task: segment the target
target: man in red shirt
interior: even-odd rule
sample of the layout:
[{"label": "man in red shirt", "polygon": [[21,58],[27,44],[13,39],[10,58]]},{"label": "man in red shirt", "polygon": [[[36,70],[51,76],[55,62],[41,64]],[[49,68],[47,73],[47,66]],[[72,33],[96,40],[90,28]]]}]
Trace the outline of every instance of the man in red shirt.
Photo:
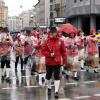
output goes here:
[{"label": "man in red shirt", "polygon": [[60,38],[57,32],[57,31],[56,27],[50,27],[50,33],[49,31],[48,36],[45,42],[43,43],[42,48],[42,52],[45,57],[46,69],[46,73],[47,71],[46,76],[48,88],[48,94],[50,97],[51,93],[51,86],[50,82],[51,84],[51,79],[52,75],[54,75],[55,83],[55,97],[56,99],[59,98],[58,92],[60,83],[60,68],[62,63],[65,64],[66,64],[66,49],[64,43]]}]

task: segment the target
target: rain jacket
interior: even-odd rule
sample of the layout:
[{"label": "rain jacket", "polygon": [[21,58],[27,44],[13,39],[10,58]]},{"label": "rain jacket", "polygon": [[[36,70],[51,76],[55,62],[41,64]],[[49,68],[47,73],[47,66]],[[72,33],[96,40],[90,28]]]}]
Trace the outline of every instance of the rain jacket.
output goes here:
[{"label": "rain jacket", "polygon": [[[49,35],[47,39],[43,44],[42,47],[42,52],[46,59],[45,58],[46,64],[47,65],[60,65],[62,62],[63,60],[63,64],[66,64],[66,49],[64,43],[59,37],[60,36],[56,36],[56,38],[51,38]],[[51,53],[54,53],[55,56],[53,57],[51,57]]]},{"label": "rain jacket", "polygon": [[33,36],[28,37],[26,36],[24,44],[24,55],[32,55],[33,51],[35,51],[35,48],[37,44],[37,39]]},{"label": "rain jacket", "polygon": [[99,50],[98,52],[97,40],[96,36],[94,37],[89,36],[86,38],[87,44],[87,46],[88,54],[94,56],[92,55],[98,54]]},{"label": "rain jacket", "polygon": [[45,39],[45,38],[42,34],[42,38],[39,38],[37,39],[37,43],[35,47],[36,49],[36,56],[39,57],[44,57],[44,55],[42,53],[42,44],[44,43]]},{"label": "rain jacket", "polygon": [[[1,35],[0,48],[0,56],[10,56],[11,49],[11,45],[13,45],[13,40],[10,34],[11,33],[1,33],[0,37]],[[7,41],[7,39],[8,39],[8,40]]]},{"label": "rain jacket", "polygon": [[79,50],[80,50],[84,49],[84,45],[85,41],[84,40],[84,36],[80,37],[82,36],[78,36],[76,37],[78,42],[77,41],[78,49]]},{"label": "rain jacket", "polygon": [[71,57],[77,56],[78,54],[78,46],[79,44],[75,36],[75,38],[70,38],[68,37],[65,42],[65,45],[67,49],[67,55]]}]

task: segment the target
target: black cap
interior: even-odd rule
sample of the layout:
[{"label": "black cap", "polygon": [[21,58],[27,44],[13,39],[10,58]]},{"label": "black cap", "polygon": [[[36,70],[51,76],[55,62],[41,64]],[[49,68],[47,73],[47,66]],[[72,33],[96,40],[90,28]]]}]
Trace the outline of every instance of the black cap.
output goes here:
[{"label": "black cap", "polygon": [[36,30],[36,27],[33,27],[33,30]]},{"label": "black cap", "polygon": [[57,32],[57,30],[55,26],[52,26],[48,28],[51,30],[49,31],[53,32]]},{"label": "black cap", "polygon": [[31,31],[30,30],[26,30],[26,35],[30,35],[31,33]]}]

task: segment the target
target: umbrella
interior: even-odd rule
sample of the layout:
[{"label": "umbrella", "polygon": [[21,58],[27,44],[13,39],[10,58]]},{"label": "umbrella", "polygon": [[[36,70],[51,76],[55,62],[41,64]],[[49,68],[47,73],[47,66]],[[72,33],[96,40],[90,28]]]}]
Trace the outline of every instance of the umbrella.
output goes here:
[{"label": "umbrella", "polygon": [[72,33],[76,31],[76,29],[72,24],[68,23],[67,24],[63,24],[60,26],[60,30],[63,32],[68,33],[66,34]]},{"label": "umbrella", "polygon": [[33,30],[31,33],[32,36],[36,36],[36,34]]}]

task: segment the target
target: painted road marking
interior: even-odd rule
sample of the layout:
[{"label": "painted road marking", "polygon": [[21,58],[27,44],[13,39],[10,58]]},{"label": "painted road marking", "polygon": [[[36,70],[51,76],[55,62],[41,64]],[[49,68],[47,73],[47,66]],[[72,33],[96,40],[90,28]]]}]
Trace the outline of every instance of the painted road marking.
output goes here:
[{"label": "painted road marking", "polygon": [[9,87],[5,88],[1,88],[4,90],[6,90],[17,89],[17,87]]},{"label": "painted road marking", "polygon": [[62,99],[57,99],[60,100],[72,100],[68,98],[64,98]]},{"label": "painted road marking", "polygon": [[26,88],[38,88],[42,86],[40,86],[23,86]]},{"label": "painted road marking", "polygon": [[79,82],[85,84],[97,83],[99,81],[82,81],[84,82]]},{"label": "painted road marking", "polygon": [[94,96],[100,96],[100,94],[94,94]]},{"label": "painted road marking", "polygon": [[80,99],[89,98],[92,96],[81,96],[77,97],[73,97],[76,99]]},{"label": "painted road marking", "polygon": [[76,82],[74,83],[64,83],[67,85],[77,85],[79,83]]},{"label": "painted road marking", "polygon": [[79,82],[69,83],[65,83],[65,85],[73,85],[82,84],[86,84],[97,83],[99,81],[82,81],[84,82]]}]

